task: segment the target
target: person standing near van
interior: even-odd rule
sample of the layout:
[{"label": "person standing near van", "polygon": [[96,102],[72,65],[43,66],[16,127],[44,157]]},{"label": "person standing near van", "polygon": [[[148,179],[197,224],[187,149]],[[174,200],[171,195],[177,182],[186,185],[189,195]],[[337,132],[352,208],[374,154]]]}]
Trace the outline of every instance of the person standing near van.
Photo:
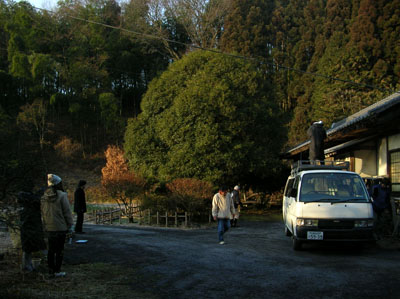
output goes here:
[{"label": "person standing near van", "polygon": [[324,141],[327,136],[326,131],[323,126],[323,122],[321,121],[317,121],[319,122],[313,122],[309,129],[307,131],[307,135],[310,139],[309,155],[309,159],[311,163],[315,163],[314,161],[318,160],[323,162],[325,158],[324,153]]},{"label": "person standing near van", "polygon": [[86,184],[86,180],[80,180],[74,194],[74,211],[77,215],[77,219],[75,227],[75,233],[84,233],[82,229],[83,225],[84,217],[84,212],[85,214],[87,210],[86,207],[86,202],[84,189]]},{"label": "person standing near van", "polygon": [[373,203],[372,203],[374,211],[375,225],[374,225],[376,236],[377,234],[378,239],[382,238],[390,229],[391,225],[391,214],[389,210],[390,206],[390,182],[388,178],[384,178],[382,181],[372,187],[372,193]]},{"label": "person standing near van", "polygon": [[48,187],[45,191],[41,199],[41,204],[42,220],[45,233],[46,232],[48,240],[48,260],[49,274],[55,277],[62,277],[67,274],[64,272],[60,272],[63,259],[64,244],[65,242],[67,232],[70,232],[73,224],[73,220],[67,195],[63,188],[61,179],[59,176],[52,174],[48,174]]},{"label": "person standing near van", "polygon": [[224,234],[229,230],[230,226],[230,219],[235,216],[235,210],[232,198],[229,193],[228,195],[227,187],[223,186],[219,188],[219,192],[214,195],[212,203],[212,215],[214,220],[218,222],[218,234],[219,244],[224,245]]}]

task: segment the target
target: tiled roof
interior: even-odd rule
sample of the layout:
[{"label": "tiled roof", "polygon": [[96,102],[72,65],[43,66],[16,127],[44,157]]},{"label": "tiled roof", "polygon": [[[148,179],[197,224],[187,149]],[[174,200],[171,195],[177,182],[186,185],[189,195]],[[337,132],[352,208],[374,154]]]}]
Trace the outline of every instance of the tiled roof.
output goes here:
[{"label": "tiled roof", "polygon": [[[365,119],[382,112],[390,108],[395,105],[400,103],[400,91],[399,91],[357,112],[337,122],[332,124],[331,128],[327,130],[327,136],[332,135],[350,126]],[[292,148],[286,152],[287,154],[293,152],[302,148],[306,146],[310,143],[310,140],[306,140],[306,141]]]},{"label": "tiled roof", "polygon": [[328,136],[349,126],[371,116],[377,113],[379,113],[388,109],[394,105],[400,103],[400,92],[397,92],[380,101],[377,102],[343,119],[336,123],[333,123],[331,127],[327,132]]}]

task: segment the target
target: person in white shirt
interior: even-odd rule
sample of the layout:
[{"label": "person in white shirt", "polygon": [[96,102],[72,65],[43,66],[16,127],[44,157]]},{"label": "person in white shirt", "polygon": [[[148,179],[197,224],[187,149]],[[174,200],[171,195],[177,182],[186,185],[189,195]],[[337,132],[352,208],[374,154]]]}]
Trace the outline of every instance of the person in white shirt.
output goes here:
[{"label": "person in white shirt", "polygon": [[228,231],[230,227],[230,219],[235,216],[235,210],[234,206],[233,201],[225,186],[219,187],[219,192],[214,195],[212,203],[212,215],[215,221],[218,221],[218,234],[219,244],[224,245],[224,233]]}]

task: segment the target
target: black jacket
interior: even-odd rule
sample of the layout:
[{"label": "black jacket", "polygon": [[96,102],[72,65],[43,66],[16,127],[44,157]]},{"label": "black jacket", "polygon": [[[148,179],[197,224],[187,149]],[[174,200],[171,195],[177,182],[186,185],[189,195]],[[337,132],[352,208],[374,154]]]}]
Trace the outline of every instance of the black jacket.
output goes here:
[{"label": "black jacket", "polygon": [[232,198],[234,205],[235,209],[237,209],[239,205],[242,206],[243,206],[240,200],[239,193],[237,190],[233,190],[232,193]]},{"label": "black jacket", "polygon": [[84,213],[87,211],[86,208],[85,192],[84,191],[82,188],[77,188],[74,194],[74,212],[77,213]]},{"label": "black jacket", "polygon": [[28,192],[20,192],[18,195],[18,202],[21,208],[20,214],[21,236],[21,243],[23,251],[28,252],[33,252],[41,250],[46,249],[46,245],[44,240],[44,236],[41,218],[41,207],[40,198],[38,195]]}]

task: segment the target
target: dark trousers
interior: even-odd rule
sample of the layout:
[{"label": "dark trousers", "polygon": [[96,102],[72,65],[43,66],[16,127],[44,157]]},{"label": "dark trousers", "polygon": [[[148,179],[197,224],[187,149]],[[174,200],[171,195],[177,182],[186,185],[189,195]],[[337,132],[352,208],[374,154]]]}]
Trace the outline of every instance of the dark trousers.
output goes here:
[{"label": "dark trousers", "polygon": [[82,232],[82,229],[84,217],[84,213],[77,213],[77,219],[75,227],[75,232]]},{"label": "dark trousers", "polygon": [[64,243],[65,243],[66,233],[64,232],[49,232],[48,235],[48,253],[47,257],[48,261],[49,273],[52,274],[59,272],[60,272],[61,267],[63,259]]}]

